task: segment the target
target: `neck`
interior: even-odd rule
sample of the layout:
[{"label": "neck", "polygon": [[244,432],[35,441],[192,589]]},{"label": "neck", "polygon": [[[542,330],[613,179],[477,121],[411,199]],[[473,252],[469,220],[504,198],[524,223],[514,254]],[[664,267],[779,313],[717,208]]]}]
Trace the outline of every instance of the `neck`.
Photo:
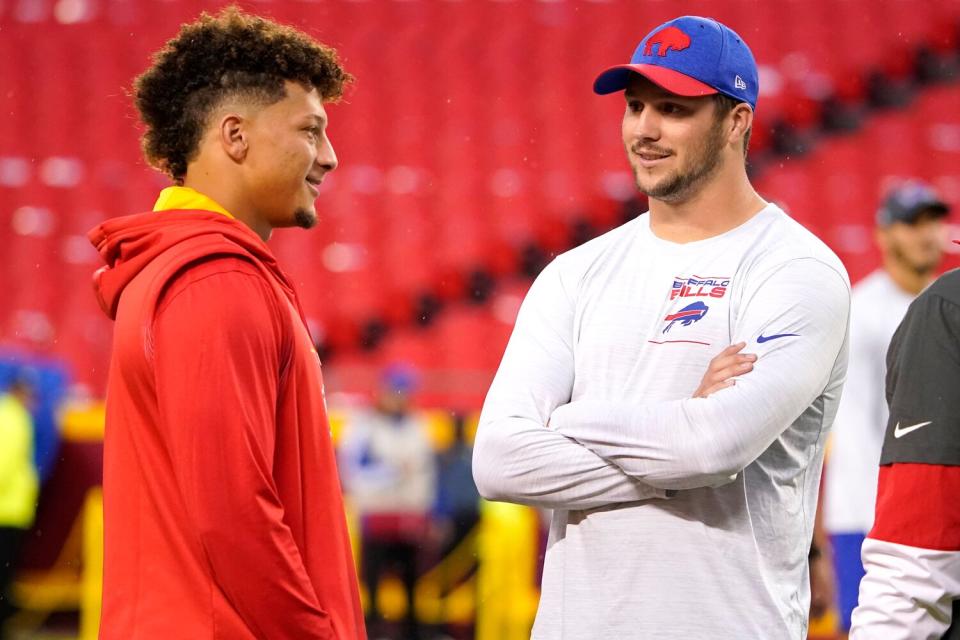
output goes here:
[{"label": "neck", "polygon": [[750,183],[742,163],[733,168],[729,160],[724,167],[695,193],[682,201],[672,203],[650,198],[650,226],[655,235],[662,239],[678,243],[685,243],[706,239],[726,232],[744,223],[762,210],[767,204],[756,192]]},{"label": "neck", "polygon": [[888,254],[884,256],[883,265],[885,270],[894,282],[900,289],[909,294],[915,296],[925,289],[934,279],[934,272],[919,272],[905,264],[900,260]]},{"label": "neck", "polygon": [[183,186],[193,189],[214,200],[229,212],[236,219],[250,228],[265,242],[269,240],[272,230],[269,224],[259,218],[235,187],[218,177],[219,172],[211,171],[199,166],[191,166],[184,179]]}]

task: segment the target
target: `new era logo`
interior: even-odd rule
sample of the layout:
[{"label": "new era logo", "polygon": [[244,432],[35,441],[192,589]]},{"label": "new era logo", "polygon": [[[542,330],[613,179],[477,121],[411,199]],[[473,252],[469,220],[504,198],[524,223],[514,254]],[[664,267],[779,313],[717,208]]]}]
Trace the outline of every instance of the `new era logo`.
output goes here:
[{"label": "new era logo", "polygon": [[738,75],[735,78],[735,87],[740,90],[746,90],[747,86],[743,79]]}]

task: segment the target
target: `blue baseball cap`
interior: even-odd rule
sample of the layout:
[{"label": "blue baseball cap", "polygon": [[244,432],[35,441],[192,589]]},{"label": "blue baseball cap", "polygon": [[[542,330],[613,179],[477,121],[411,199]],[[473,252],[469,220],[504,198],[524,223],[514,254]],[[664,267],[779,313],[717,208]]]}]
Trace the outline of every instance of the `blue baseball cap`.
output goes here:
[{"label": "blue baseball cap", "polygon": [[876,224],[881,227],[886,227],[897,222],[914,225],[924,213],[938,218],[946,216],[950,212],[950,208],[932,186],[920,180],[915,179],[906,181],[893,187],[887,194],[877,212],[876,219]]},{"label": "blue baseball cap", "polygon": [[756,108],[759,87],[757,66],[752,53],[743,39],[731,29],[713,19],[694,16],[683,16],[664,23],[651,31],[640,43],[628,64],[610,67],[598,76],[594,83],[594,91],[600,95],[625,90],[631,73],[640,74],[667,91],[682,96],[693,97],[720,93]]}]

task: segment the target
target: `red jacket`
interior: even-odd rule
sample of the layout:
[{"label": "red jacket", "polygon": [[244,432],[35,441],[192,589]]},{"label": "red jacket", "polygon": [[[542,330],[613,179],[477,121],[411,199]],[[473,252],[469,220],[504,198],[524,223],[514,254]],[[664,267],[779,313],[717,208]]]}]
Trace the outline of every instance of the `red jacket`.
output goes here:
[{"label": "red jacket", "polygon": [[101,639],[352,639],[366,637],[326,410],[320,364],[303,320],[296,294],[267,247],[247,226],[214,212],[169,211],[111,219],[89,233],[107,265],[95,275],[95,287],[102,309],[116,321],[108,388],[104,459],[105,549]]}]

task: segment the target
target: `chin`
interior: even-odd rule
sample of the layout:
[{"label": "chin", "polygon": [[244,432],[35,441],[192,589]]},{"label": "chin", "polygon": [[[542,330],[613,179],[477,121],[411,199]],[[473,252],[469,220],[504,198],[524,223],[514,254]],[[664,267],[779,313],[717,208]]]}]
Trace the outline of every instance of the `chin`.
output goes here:
[{"label": "chin", "polygon": [[306,229],[312,228],[317,224],[318,218],[314,207],[305,208],[298,208],[294,213],[294,226]]},{"label": "chin", "polygon": [[669,176],[656,180],[644,180],[638,179],[636,182],[638,189],[643,194],[653,198],[658,198],[664,195],[669,195],[663,193],[664,187],[670,183]]}]

